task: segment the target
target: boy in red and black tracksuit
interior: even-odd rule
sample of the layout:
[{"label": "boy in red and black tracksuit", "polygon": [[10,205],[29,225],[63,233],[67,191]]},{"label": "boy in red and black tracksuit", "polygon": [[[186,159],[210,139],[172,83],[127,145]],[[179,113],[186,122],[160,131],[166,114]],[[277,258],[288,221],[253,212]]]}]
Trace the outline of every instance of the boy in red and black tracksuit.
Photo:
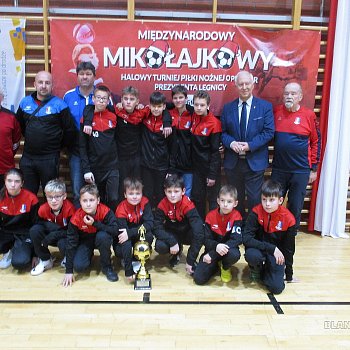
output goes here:
[{"label": "boy in red and black tracksuit", "polygon": [[[0,192],[0,254],[5,254],[1,260],[1,268],[8,268],[11,264],[16,269],[25,269],[31,264],[34,251],[32,242],[30,238],[29,231],[33,224],[37,222],[37,214],[39,206],[38,198],[34,194],[27,190],[22,188],[23,184],[23,174],[19,169],[11,168],[4,174],[5,185]],[[6,255],[8,263],[3,262]],[[14,181],[18,182],[13,186]]]},{"label": "boy in red and black tracksuit", "polygon": [[[72,216],[75,212],[75,206],[67,199],[66,186],[63,180],[59,179],[49,180],[45,187],[45,194],[47,202],[41,205],[38,212],[38,223],[30,228],[30,236],[33,243],[35,254],[40,260],[38,264],[33,269],[31,273],[33,275],[38,275],[53,266],[53,261],[48,246],[51,245],[57,246],[63,258],[65,258],[67,230],[68,225]],[[65,260],[61,263],[64,267]]]},{"label": "boy in red and black tracksuit", "polygon": [[99,193],[96,184],[84,185],[80,191],[80,202],[81,208],[78,209],[72,217],[68,227],[67,235],[66,256],[66,273],[62,284],[65,287],[72,285],[74,281],[73,269],[77,272],[83,272],[90,266],[95,248],[99,250],[102,273],[105,274],[109,281],[114,282],[118,280],[118,276],[113,269],[111,259],[111,249],[112,241],[117,235],[117,223],[114,213],[105,205],[100,203]]},{"label": "boy in red and black tracksuit", "polygon": [[96,183],[100,193],[102,201],[114,211],[116,208],[118,200],[119,177],[118,162],[116,125],[117,123],[116,115],[106,108],[110,97],[110,90],[105,86],[99,85],[94,91],[93,100],[95,104],[95,108],[92,125],[92,132],[91,137],[83,132],[83,119],[81,122],[80,145],[80,155],[82,163],[82,167],[84,178],[87,183]]},{"label": "boy in red and black tracksuit", "polygon": [[[141,145],[141,139],[143,124],[143,120],[150,115],[150,107],[138,108],[139,102],[139,93],[137,89],[131,86],[127,86],[122,90],[121,105],[116,105],[114,111],[117,116],[117,124],[116,129],[119,166],[119,201],[123,201],[123,182],[126,177],[130,177],[137,178],[141,177],[140,163]],[[171,132],[171,116],[165,113],[163,123],[163,135],[168,136]],[[84,112],[84,125],[91,125],[92,116],[91,107],[87,107]],[[110,105],[106,107],[110,109]]]},{"label": "boy in red and black tracksuit", "polygon": [[142,224],[146,231],[145,236],[146,240],[149,244],[150,248],[152,247],[153,237],[152,231],[153,227],[153,216],[151,207],[148,199],[142,195],[142,190],[143,186],[140,180],[129,178],[124,179],[124,193],[125,199],[118,206],[115,214],[117,219],[119,233],[117,238],[113,242],[113,247],[116,256],[120,256],[124,260],[125,270],[125,275],[129,280],[133,280],[134,274],[132,263],[133,251],[133,246],[139,239],[139,230]]},{"label": "boy in red and black tracksuit", "polygon": [[170,164],[168,173],[176,173],[183,177],[186,190],[185,195],[191,198],[193,177],[192,162],[192,141],[191,130],[193,119],[194,108],[191,106],[186,104],[187,94],[187,90],[185,86],[181,85],[176,85],[172,90],[172,103],[166,105],[172,118],[173,133],[170,139]]},{"label": "boy in red and black tracksuit", "polygon": [[243,243],[245,247],[245,258],[250,267],[252,281],[261,280],[272,293],[279,294],[285,289],[284,278],[284,274],[287,282],[293,282],[293,258],[295,251],[295,219],[292,213],[286,208],[281,205],[283,201],[281,184],[272,180],[268,180],[263,184],[261,197],[262,203],[254,207],[248,216],[246,222],[243,232]]},{"label": "boy in red and black tracksuit", "polygon": [[231,266],[237,262],[240,258],[240,253],[239,246],[242,242],[241,228],[242,224],[242,215],[234,208],[238,205],[237,196],[237,191],[232,185],[225,185],[220,189],[217,200],[218,208],[213,210],[208,213],[205,220],[204,235],[204,241],[205,251],[194,273],[194,280],[196,284],[202,285],[208,282],[211,277],[215,274],[220,266],[220,271],[221,279],[225,284],[232,280]]},{"label": "boy in red and black tracksuit", "polygon": [[149,198],[152,208],[155,208],[156,206],[163,197],[163,183],[169,168],[169,138],[166,138],[163,132],[163,113],[166,107],[165,103],[166,101],[165,96],[161,93],[156,91],[151,94],[150,99],[150,113],[147,117],[143,119],[143,125],[141,143],[141,176],[144,186],[144,193],[147,198]]},{"label": "boy in red and black tracksuit", "polygon": [[193,275],[197,263],[196,261],[204,240],[203,231],[203,222],[198,213],[193,203],[188,197],[184,195],[185,191],[183,179],[175,174],[166,178],[164,182],[164,189],[166,197],[162,199],[157,208],[155,213],[154,226],[154,234],[156,238],[155,249],[159,254],[165,254],[170,253],[172,256],[169,263],[173,267],[179,263],[183,244],[190,245],[187,255],[186,262],[186,270],[188,274]]},{"label": "boy in red and black tracksuit", "polygon": [[193,181],[192,198],[195,203],[201,217],[205,218],[205,210],[207,197],[217,198],[217,194],[212,192],[216,190],[215,183],[219,180],[220,172],[221,157],[219,152],[221,137],[221,122],[209,111],[210,97],[206,91],[198,91],[194,96],[194,109],[195,113],[191,130],[192,134],[192,150],[193,172]]}]

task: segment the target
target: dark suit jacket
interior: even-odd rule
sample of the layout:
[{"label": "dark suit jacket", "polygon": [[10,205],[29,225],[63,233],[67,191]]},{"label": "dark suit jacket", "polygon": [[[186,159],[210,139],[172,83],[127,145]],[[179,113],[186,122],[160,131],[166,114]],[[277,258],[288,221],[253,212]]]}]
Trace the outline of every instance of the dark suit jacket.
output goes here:
[{"label": "dark suit jacket", "polygon": [[[268,166],[268,144],[274,135],[274,121],[272,104],[264,100],[254,97],[253,97],[246,134],[246,141],[249,145],[250,150],[246,155],[246,159],[252,171],[260,171],[265,170]],[[238,154],[233,151],[230,147],[230,144],[234,141],[239,141],[240,139],[239,114],[238,109],[239,98],[234,101],[224,105],[223,112],[221,117],[222,129],[222,141],[225,147],[224,162],[224,168],[229,169],[233,169],[236,165],[238,161]]]}]

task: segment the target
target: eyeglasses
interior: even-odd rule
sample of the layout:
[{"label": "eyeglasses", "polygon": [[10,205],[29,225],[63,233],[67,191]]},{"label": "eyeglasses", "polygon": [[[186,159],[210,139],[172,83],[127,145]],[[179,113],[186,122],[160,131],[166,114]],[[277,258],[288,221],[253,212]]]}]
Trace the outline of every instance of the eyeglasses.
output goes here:
[{"label": "eyeglasses", "polygon": [[48,196],[46,197],[48,201],[54,201],[52,200],[59,201],[64,195],[62,194],[60,195]]},{"label": "eyeglasses", "polygon": [[109,98],[108,97],[96,96],[95,95],[95,99],[100,101],[103,102],[107,102]]}]

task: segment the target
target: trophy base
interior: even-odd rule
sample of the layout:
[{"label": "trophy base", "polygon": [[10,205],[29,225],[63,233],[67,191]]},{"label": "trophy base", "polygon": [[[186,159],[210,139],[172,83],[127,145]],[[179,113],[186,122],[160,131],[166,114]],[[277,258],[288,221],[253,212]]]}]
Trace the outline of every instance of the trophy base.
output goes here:
[{"label": "trophy base", "polygon": [[151,277],[143,279],[137,279],[136,277],[134,284],[134,290],[150,290],[152,289],[151,284]]}]

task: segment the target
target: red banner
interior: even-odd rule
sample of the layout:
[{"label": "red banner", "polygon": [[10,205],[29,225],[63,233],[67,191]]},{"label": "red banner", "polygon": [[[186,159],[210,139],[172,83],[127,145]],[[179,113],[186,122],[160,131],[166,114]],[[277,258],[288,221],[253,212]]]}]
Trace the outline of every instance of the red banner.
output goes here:
[{"label": "red banner", "polygon": [[77,85],[75,69],[78,62],[90,60],[96,66],[96,83],[101,82],[109,86],[114,93],[119,94],[124,87],[130,85],[137,87],[140,92],[140,103],[148,104],[150,94],[156,90],[163,92],[170,101],[171,89],[174,85],[183,84],[189,89],[189,102],[196,90],[207,90],[212,98],[211,109],[215,115],[220,115],[223,105],[238,96],[234,86],[234,77],[239,70],[249,70],[253,75],[256,83],[254,94],[275,104],[280,103],[284,85],[290,81],[297,81],[301,83],[304,93],[303,105],[312,109],[314,105],[320,49],[320,32],[300,30],[263,31],[222,24],[182,23],[166,22],[162,23],[125,21],[99,21],[51,20],[51,49],[52,71],[54,78],[54,93],[60,96]]}]

